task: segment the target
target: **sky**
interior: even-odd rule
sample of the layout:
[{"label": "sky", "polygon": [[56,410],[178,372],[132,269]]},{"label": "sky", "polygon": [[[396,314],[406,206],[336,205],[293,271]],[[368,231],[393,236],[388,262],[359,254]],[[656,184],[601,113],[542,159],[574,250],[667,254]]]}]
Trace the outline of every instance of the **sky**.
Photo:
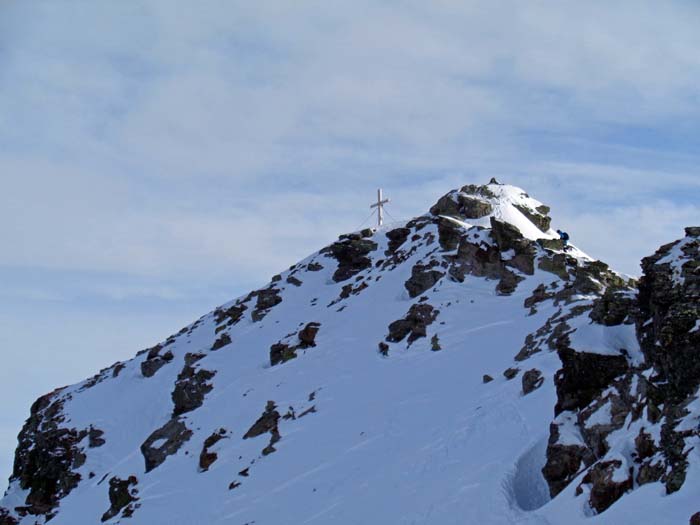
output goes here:
[{"label": "sky", "polygon": [[694,1],[435,1],[273,2],[150,0],[5,0],[0,3],[0,391],[0,486],[9,475],[17,434],[35,398],[61,385],[74,383],[163,339],[218,305],[266,283],[271,276],[366,221],[378,186],[390,197],[390,221],[423,214],[443,193],[467,183],[485,183],[492,177],[524,188],[530,195],[551,206],[554,226],[568,231],[574,244],[625,274],[639,275],[639,259],[682,235],[684,226],[700,224],[700,4]]}]

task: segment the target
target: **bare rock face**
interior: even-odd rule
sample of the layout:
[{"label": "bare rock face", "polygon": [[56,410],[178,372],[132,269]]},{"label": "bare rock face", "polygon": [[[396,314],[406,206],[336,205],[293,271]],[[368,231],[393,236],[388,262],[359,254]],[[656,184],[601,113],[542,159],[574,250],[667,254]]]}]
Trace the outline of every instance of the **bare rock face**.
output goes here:
[{"label": "bare rock face", "polygon": [[133,503],[138,500],[138,490],[135,488],[138,482],[137,478],[132,475],[128,479],[123,480],[115,476],[109,480],[109,493],[110,507],[102,516],[101,521],[105,522],[121,513],[123,517],[129,517],[133,514],[134,508]]},{"label": "bare rock face", "polygon": [[19,522],[14,518],[6,508],[0,506],[0,525],[18,525]]},{"label": "bare rock face", "polygon": [[203,472],[207,471],[210,467],[218,458],[218,453],[209,450],[226,436],[226,430],[222,428],[213,433],[204,441],[202,450],[199,459],[199,470]]},{"label": "bare rock face", "polygon": [[388,247],[388,251],[387,255],[396,252],[407,239],[411,232],[410,228],[401,227],[403,228],[397,228],[393,230],[388,231],[386,235],[389,240]]},{"label": "bare rock face", "polygon": [[389,334],[386,339],[389,342],[399,342],[403,340],[408,336],[408,343],[409,345],[419,338],[427,336],[427,328],[437,317],[439,311],[434,309],[434,307],[426,303],[420,303],[412,306],[404,319],[397,320],[389,325]]},{"label": "bare rock face", "polygon": [[[480,195],[477,189],[472,195],[468,195],[463,191],[458,192],[454,191],[447,194],[440,198],[436,204],[430,208],[430,213],[434,215],[443,215],[460,216],[467,219],[476,219],[484,217],[493,212],[492,205],[483,198],[488,196],[484,193]],[[489,193],[494,197],[494,195],[486,190]]]},{"label": "bare rock face", "polygon": [[352,277],[371,266],[371,260],[367,255],[378,248],[377,243],[356,234],[354,234],[334,243],[324,251],[334,258],[338,261],[338,267],[334,273],[333,278],[334,282],[342,282]]},{"label": "bare rock face", "polygon": [[278,442],[281,438],[279,431],[278,424],[281,416],[277,410],[274,401],[268,401],[265,410],[258,420],[253,424],[243,437],[243,439],[248,439],[257,437],[266,433],[270,433],[270,443],[263,449],[262,454],[267,455],[275,451],[274,444]]},{"label": "bare rock face", "polygon": [[230,336],[226,333],[219,336],[214,342],[211,348],[212,352],[218,350],[230,344],[231,344],[232,340]]},{"label": "bare rock face", "polygon": [[297,357],[297,350],[311,348],[316,346],[316,337],[320,329],[321,324],[317,322],[309,322],[304,327],[297,335],[298,343],[294,344],[288,340],[295,334],[288,335],[287,342],[280,341],[270,346],[270,364],[273,366],[286,362]]},{"label": "bare rock face", "polygon": [[522,381],[522,385],[523,395],[527,395],[540,387],[544,382],[544,378],[540,370],[532,369],[527,371],[523,374]]},{"label": "bare rock face", "polygon": [[239,303],[225,309],[218,309],[214,311],[215,321],[218,326],[216,331],[219,331],[229,326],[232,326],[238,323],[248,308],[245,304]]},{"label": "bare rock face", "polygon": [[280,290],[272,286],[252,293],[251,296],[257,297],[256,305],[251,315],[253,322],[261,321],[273,307],[282,302],[282,297],[279,296]]},{"label": "bare rock face", "polygon": [[213,388],[209,380],[213,378],[216,372],[194,367],[194,363],[205,356],[201,354],[187,354],[185,357],[185,365],[178,376],[174,389],[171,395],[174,404],[173,417],[175,417],[198,408],[203,404],[205,395],[210,392]]},{"label": "bare rock face", "polygon": [[434,286],[446,273],[431,268],[439,266],[438,261],[434,260],[426,265],[419,263],[413,266],[411,277],[405,282],[405,286],[411,298],[417,297]]},{"label": "bare rock face", "polygon": [[550,209],[546,206],[541,206],[536,209],[532,209],[526,206],[518,205],[516,203],[515,207],[529,219],[540,231],[545,232],[549,231],[551,224],[551,219],[548,215]]},{"label": "bare rock face", "polygon": [[144,377],[152,377],[162,367],[172,361],[173,355],[171,351],[167,351],[161,355],[162,345],[156,345],[147,352],[146,360],[141,363],[141,372]]},{"label": "bare rock face", "polygon": [[626,358],[621,355],[604,355],[577,351],[570,348],[562,347],[557,351],[562,362],[562,369],[555,374],[555,382],[558,400],[555,410],[556,415],[565,410],[572,410],[585,408],[593,399],[617,377],[626,373],[630,369]]},{"label": "bare rock face", "polygon": [[175,417],[167,422],[164,426],[154,431],[139,448],[144,456],[146,472],[150,471],[162,464],[168,456],[176,453],[184,443],[190,439],[193,433],[186,426],[183,422]]},{"label": "bare rock face", "polygon": [[53,509],[59,504],[59,500],[69,494],[79,483],[81,475],[75,471],[85,463],[85,455],[79,442],[88,435],[88,430],[79,430],[64,427],[63,404],[59,391],[41,397],[32,405],[30,415],[18,437],[18,444],[11,481],[18,481],[22,489],[29,491],[24,506],[19,508],[20,515],[43,515],[52,516]]},{"label": "bare rock face", "polygon": [[299,332],[298,337],[300,341],[300,344],[303,348],[314,347],[316,346],[315,338],[319,331],[321,326],[321,324],[317,322],[311,322],[306,324],[304,328]]},{"label": "bare rock face", "polygon": [[598,462],[587,472],[578,488],[579,495],[583,485],[588,485],[590,491],[589,500],[591,507],[600,513],[606,510],[626,492],[632,489],[633,485],[633,481],[630,473],[629,475],[621,481],[614,481],[615,471],[620,469],[623,466],[620,460]]}]

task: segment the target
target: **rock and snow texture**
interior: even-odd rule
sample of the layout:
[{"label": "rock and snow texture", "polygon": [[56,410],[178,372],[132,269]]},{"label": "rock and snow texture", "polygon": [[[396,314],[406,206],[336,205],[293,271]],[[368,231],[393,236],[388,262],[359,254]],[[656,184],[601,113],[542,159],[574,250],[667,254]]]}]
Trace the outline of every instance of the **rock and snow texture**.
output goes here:
[{"label": "rock and snow texture", "polygon": [[37,400],[20,435],[13,475],[0,507],[0,525],[128,523],[153,525],[230,524],[467,524],[686,523],[699,508],[694,491],[700,481],[697,432],[700,404],[694,399],[700,377],[698,350],[698,229],[689,228],[687,237],[645,260],[645,275],[638,287],[575,248],[564,253],[550,222],[549,209],[517,188],[493,182],[484,186],[468,185],[441,198],[427,214],[398,227],[349,234],[277,276],[267,286],[220,307],[134,359],[111,366],[85,382],[57,390]]}]

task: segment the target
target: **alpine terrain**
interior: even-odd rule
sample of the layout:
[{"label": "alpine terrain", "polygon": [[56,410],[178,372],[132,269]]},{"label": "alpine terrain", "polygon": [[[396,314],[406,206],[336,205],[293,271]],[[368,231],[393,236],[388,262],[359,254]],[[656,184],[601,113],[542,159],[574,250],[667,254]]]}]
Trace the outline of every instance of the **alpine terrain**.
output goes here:
[{"label": "alpine terrain", "polygon": [[700,524],[700,400],[700,227],[687,227],[684,236],[643,260],[639,282],[623,276],[573,246],[566,250],[552,226],[548,208],[519,189],[493,180],[485,186],[469,185],[445,195],[424,215],[402,224],[348,234],[273,278],[268,285],[221,306],[159,344],[76,385],[58,389],[37,399],[19,436],[12,476],[0,507],[0,525],[190,524],[271,525],[331,524],[344,525],[453,525]]}]

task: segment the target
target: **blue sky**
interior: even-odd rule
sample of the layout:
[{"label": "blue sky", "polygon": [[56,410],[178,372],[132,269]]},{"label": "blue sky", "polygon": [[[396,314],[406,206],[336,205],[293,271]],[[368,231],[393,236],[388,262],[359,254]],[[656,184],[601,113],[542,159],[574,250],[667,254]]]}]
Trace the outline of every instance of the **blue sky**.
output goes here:
[{"label": "blue sky", "polygon": [[621,271],[638,275],[638,259],[681,235],[683,226],[700,222],[700,31],[700,5],[695,2],[527,2],[274,2],[135,0],[131,2],[6,0],[0,6],[0,214],[3,248],[0,252],[0,393],[5,401],[0,417],[0,476],[8,476],[17,433],[34,398],[60,385],[72,383],[163,339],[218,304],[265,283],[269,277],[362,222],[378,185],[393,199],[389,212],[398,219],[420,214],[450,188],[492,177],[521,186],[551,207],[556,226],[569,230],[575,244]]}]

